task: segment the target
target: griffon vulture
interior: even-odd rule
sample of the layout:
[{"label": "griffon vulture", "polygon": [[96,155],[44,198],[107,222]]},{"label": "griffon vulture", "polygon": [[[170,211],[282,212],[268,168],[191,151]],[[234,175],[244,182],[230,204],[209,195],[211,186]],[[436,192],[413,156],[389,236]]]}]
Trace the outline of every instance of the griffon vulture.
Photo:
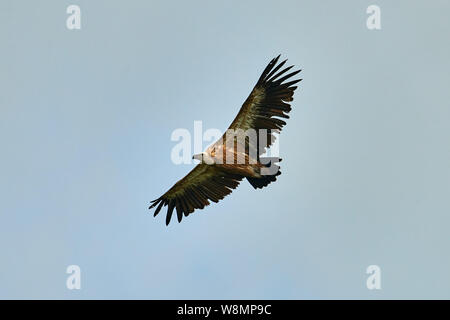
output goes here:
[{"label": "griffon vulture", "polygon": [[[157,207],[154,214],[155,217],[164,206],[168,206],[166,220],[166,226],[170,222],[174,208],[176,210],[178,221],[192,213],[196,209],[202,209],[210,203],[209,201],[217,202],[232,192],[239,184],[242,179],[246,178],[255,189],[264,187],[276,180],[277,176],[281,174],[278,166],[264,158],[260,157],[273,142],[272,132],[279,132],[286,123],[281,118],[289,118],[288,114],[291,109],[289,102],[293,100],[294,91],[297,87],[293,85],[303,79],[286,81],[301,71],[299,70],[287,73],[293,66],[281,69],[287,60],[278,63],[280,55],[270,61],[248,97],[243,104],[239,112],[227,131],[233,130],[242,131],[254,130],[258,132],[256,141],[244,135],[244,140],[238,139],[239,135],[234,135],[230,141],[226,134],[201,154],[194,155],[193,159],[201,160],[199,164],[164,194],[151,202],[149,209]],[[269,167],[276,169],[268,174],[263,174],[263,169]],[[232,141],[231,147],[227,142]]]}]

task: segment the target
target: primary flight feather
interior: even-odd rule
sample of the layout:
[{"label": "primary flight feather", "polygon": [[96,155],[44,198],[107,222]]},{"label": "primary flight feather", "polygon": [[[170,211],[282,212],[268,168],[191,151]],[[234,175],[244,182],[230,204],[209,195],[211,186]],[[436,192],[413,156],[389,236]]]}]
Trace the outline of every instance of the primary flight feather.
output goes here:
[{"label": "primary flight feather", "polygon": [[[303,79],[297,79],[286,82],[302,70],[288,72],[293,66],[282,68],[287,60],[278,63],[279,56],[271,60],[261,75],[249,96],[245,101],[236,117],[231,124],[227,132],[250,132],[254,130],[258,133],[255,141],[250,134],[241,140],[239,134],[230,137],[227,133],[204,152],[192,157],[201,161],[199,164],[164,194],[151,202],[149,209],[156,207],[154,217],[158,214],[163,207],[167,206],[166,225],[169,224],[174,210],[176,210],[178,221],[181,222],[183,216],[187,216],[196,209],[201,209],[210,204],[210,201],[217,202],[232,192],[239,184],[242,179],[246,178],[255,189],[264,187],[275,180],[280,173],[279,166],[260,157],[273,142],[273,132],[279,132],[286,123],[282,118],[287,119],[291,108],[289,102],[293,101],[293,95],[296,88],[295,84]],[[263,174],[268,167],[275,168],[275,172],[271,169],[270,174]],[[233,143],[230,148],[229,140]]]}]

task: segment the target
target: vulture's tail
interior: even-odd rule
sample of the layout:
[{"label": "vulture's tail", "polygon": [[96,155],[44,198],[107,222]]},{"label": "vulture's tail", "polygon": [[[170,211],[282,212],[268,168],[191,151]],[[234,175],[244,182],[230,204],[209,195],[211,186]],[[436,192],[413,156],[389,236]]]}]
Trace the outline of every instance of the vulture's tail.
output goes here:
[{"label": "vulture's tail", "polygon": [[[256,189],[265,187],[272,182],[276,181],[276,177],[280,175],[281,174],[280,167],[273,162],[269,160],[265,166],[270,174],[263,175],[259,178],[247,177],[247,179],[252,186]],[[261,158],[263,164],[264,162],[265,164],[264,158]],[[280,159],[276,162],[281,162],[282,159]]]}]

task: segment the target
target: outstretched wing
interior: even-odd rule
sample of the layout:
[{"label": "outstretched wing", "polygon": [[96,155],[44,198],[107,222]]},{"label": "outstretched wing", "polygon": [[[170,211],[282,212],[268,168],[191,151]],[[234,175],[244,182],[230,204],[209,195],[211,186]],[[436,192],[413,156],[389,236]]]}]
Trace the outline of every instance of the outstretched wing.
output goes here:
[{"label": "outstretched wing", "polygon": [[155,217],[163,206],[168,206],[166,221],[166,226],[170,222],[174,208],[176,208],[178,221],[181,222],[183,215],[187,216],[196,209],[201,209],[210,204],[209,200],[217,202],[233,191],[239,184],[243,177],[239,175],[230,174],[225,172],[214,166],[203,164],[199,164],[182,179],[177,182],[174,186],[163,195],[157,199],[153,200],[149,209],[157,206],[154,215]]},{"label": "outstretched wing", "polygon": [[[288,113],[292,110],[289,102],[293,101],[293,95],[296,88],[295,84],[303,79],[298,79],[287,82],[284,82],[297,74],[302,70],[299,70],[287,73],[294,66],[290,66],[280,70],[285,64],[287,60],[282,61],[278,65],[279,56],[271,60],[261,75],[253,89],[248,97],[245,101],[236,117],[229,128],[234,130],[241,129],[245,131],[249,129],[255,129],[259,135],[259,129],[267,129],[267,138],[265,143],[261,141],[262,149],[256,145],[246,143],[248,147],[257,149],[257,154],[260,155],[264,153],[266,148],[270,146],[274,141],[271,131],[280,131],[286,123],[281,118],[289,119]],[[221,139],[226,142],[226,134]]]}]

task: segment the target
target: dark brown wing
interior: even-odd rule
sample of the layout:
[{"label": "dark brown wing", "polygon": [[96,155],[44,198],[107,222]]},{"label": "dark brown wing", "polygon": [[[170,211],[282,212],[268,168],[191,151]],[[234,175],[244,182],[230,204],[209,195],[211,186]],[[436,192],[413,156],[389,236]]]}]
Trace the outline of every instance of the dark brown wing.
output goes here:
[{"label": "dark brown wing", "polygon": [[210,203],[209,200],[217,202],[233,191],[239,184],[243,177],[242,176],[226,173],[214,166],[203,164],[199,164],[182,179],[177,182],[174,186],[163,195],[157,199],[152,201],[149,209],[157,206],[154,215],[155,217],[163,206],[168,206],[166,221],[166,225],[168,225],[172,216],[173,210],[176,209],[178,222],[181,222],[183,215],[187,216],[196,209],[202,209]]},{"label": "dark brown wing", "polygon": [[[277,65],[280,55],[270,61],[265,69],[248,97],[242,106],[239,112],[229,128],[234,130],[241,129],[245,131],[249,129],[256,129],[254,130],[264,129],[268,130],[267,137],[267,142],[262,148],[252,145],[249,146],[258,150],[257,154],[260,155],[274,142],[270,131],[280,131],[286,123],[281,118],[289,118],[288,114],[292,108],[288,102],[293,101],[293,95],[296,88],[295,84],[303,79],[299,79],[286,82],[285,81],[302,71],[299,70],[287,73],[293,66],[287,67],[281,70],[287,60],[283,61]],[[224,134],[222,141],[227,141]]]}]

